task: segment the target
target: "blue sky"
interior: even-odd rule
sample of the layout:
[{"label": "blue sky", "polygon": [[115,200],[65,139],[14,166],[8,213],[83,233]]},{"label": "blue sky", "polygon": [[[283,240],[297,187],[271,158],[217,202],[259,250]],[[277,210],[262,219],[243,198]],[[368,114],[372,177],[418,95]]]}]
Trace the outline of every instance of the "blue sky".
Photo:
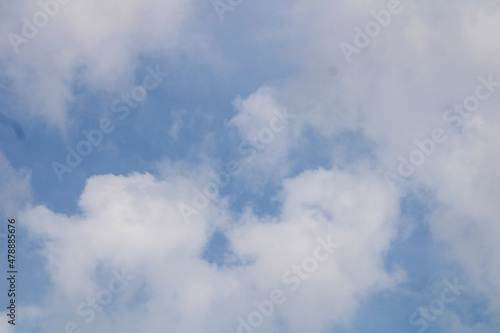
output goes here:
[{"label": "blue sky", "polygon": [[[21,3],[0,2],[0,79],[0,216],[4,222],[0,235],[1,253],[7,253],[7,219],[16,218],[17,249],[16,326],[9,324],[5,307],[9,303],[7,279],[2,279],[0,333],[126,332],[305,332],[317,333],[420,332],[496,333],[500,328],[498,217],[500,146],[498,42],[500,8],[495,1],[453,2],[377,0],[249,1],[154,0],[149,2],[32,0]],[[68,148],[78,161],[75,166],[67,165]],[[7,277],[7,260],[0,264]]]}]

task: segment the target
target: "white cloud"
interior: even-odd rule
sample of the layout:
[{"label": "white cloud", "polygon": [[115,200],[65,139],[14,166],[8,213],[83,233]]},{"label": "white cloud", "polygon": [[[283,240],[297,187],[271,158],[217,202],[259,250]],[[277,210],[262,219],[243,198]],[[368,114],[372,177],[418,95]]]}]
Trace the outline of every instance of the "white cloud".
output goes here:
[{"label": "white cloud", "polygon": [[[7,320],[2,320],[2,322],[0,322],[0,328],[1,332],[6,333],[13,333],[14,331],[14,327],[16,326],[13,326],[7,323]],[[5,312],[0,312],[0,314],[4,319],[9,317],[5,316],[8,314]]]},{"label": "white cloud", "polygon": [[243,100],[239,95],[233,103],[238,112],[228,123],[236,127],[245,143],[240,144],[237,148],[242,156],[243,173],[253,186],[261,186],[265,183],[284,177],[288,171],[287,157],[289,148],[293,141],[293,134],[297,124],[297,115],[291,110],[277,100],[276,90],[269,86],[264,86]]},{"label": "white cloud", "polygon": [[[282,199],[284,206],[282,214],[271,221],[260,220],[249,212],[239,222],[229,224],[223,202],[204,210],[197,222],[187,225],[178,212],[177,204],[191,201],[192,181],[175,173],[163,180],[159,180],[150,175],[111,176],[107,175],[90,178],[79,202],[82,214],[71,216],[57,214],[42,206],[30,207],[21,217],[33,238],[42,241],[41,253],[54,286],[45,309],[62,323],[72,318],[81,320],[74,309],[103,286],[97,270],[104,266],[104,272],[123,267],[137,278],[122,295],[117,296],[116,305],[120,307],[120,313],[99,313],[91,326],[96,329],[111,325],[118,332],[132,332],[140,327],[157,333],[159,327],[180,332],[202,332],[236,331],[237,316],[246,317],[253,308],[252,301],[263,299],[274,288],[289,289],[281,280],[284,272],[293,264],[300,264],[304,258],[312,255],[316,238],[330,234],[342,245],[297,292],[289,295],[289,300],[277,310],[277,315],[284,319],[290,332],[302,332],[306,326],[310,332],[319,332],[334,321],[345,322],[352,317],[360,301],[374,291],[393,287],[402,277],[398,271],[385,272],[383,258],[393,238],[398,210],[397,199],[379,178],[361,169],[358,173],[352,174],[335,170],[312,171],[286,181]],[[217,268],[200,258],[215,225],[225,229],[237,257],[255,260],[243,266]],[[140,306],[126,307],[137,292],[143,300]],[[272,329],[276,323],[273,316],[263,329]],[[57,329],[57,321],[52,320],[46,324]],[[303,313],[304,306],[316,310]],[[140,321],[128,319],[142,317]]]},{"label": "white cloud", "polygon": [[[374,291],[394,287],[403,277],[398,270],[391,273],[385,271],[383,262],[385,254],[395,234],[396,219],[398,214],[398,200],[377,177],[369,174],[364,170],[351,174],[335,170],[319,170],[306,172],[295,178],[286,180],[284,184],[283,199],[283,212],[278,218],[268,221],[258,221],[257,217],[249,216],[243,220],[244,224],[229,234],[234,250],[238,255],[254,257],[257,262],[244,274],[249,284],[254,283],[269,291],[278,286],[283,273],[294,264],[301,264],[302,260],[313,253],[316,238],[330,234],[340,246],[328,261],[320,264],[320,268],[296,292],[289,296],[290,300],[283,304],[279,312],[285,321],[290,332],[323,332],[333,321],[345,323],[352,319],[359,302]],[[311,310],[303,312],[303,308]]]},{"label": "white cloud", "polygon": [[449,143],[451,147],[444,153],[436,157],[436,161],[431,165],[428,173],[421,175],[422,180],[435,188],[437,198],[442,206],[433,216],[431,225],[433,232],[438,240],[443,241],[450,246],[450,256],[462,264],[472,281],[473,289],[487,295],[491,302],[491,310],[500,311],[500,284],[497,277],[500,272],[500,266],[496,260],[500,253],[500,247],[497,240],[500,235],[500,228],[498,224],[499,211],[496,204],[500,199],[500,194],[497,190],[500,186],[500,177],[498,171],[500,167],[500,146],[498,145],[500,125],[497,115],[479,127],[469,129],[464,136],[459,136]]},{"label": "white cloud", "polygon": [[14,217],[18,209],[22,208],[25,204],[31,200],[31,188],[30,186],[31,172],[26,169],[15,170],[9,162],[0,151],[0,202],[2,202],[0,213],[10,218]]},{"label": "white cloud", "polygon": [[[386,2],[364,1],[317,1],[313,3],[293,2],[283,32],[270,35],[295,39],[286,58],[303,70],[294,77],[275,84],[266,84],[248,97],[234,101],[238,112],[231,122],[244,137],[255,136],[269,124],[269,117],[285,107],[298,116],[247,169],[255,174],[281,180],[287,175],[289,149],[297,142],[300,132],[308,127],[330,138],[345,130],[359,130],[377,145],[375,166],[359,167],[355,171],[313,170],[283,181],[282,213],[265,219],[248,212],[232,225],[224,202],[213,200],[216,205],[202,211],[199,221],[187,226],[177,210],[178,202],[192,202],[192,187],[207,184],[201,175],[166,165],[161,181],[148,174],[91,177],[80,199],[81,215],[63,216],[42,206],[32,207],[22,216],[31,234],[42,241],[43,252],[54,288],[53,299],[46,305],[52,314],[74,315],[74,307],[100,287],[95,272],[102,265],[116,268],[129,267],[139,278],[117,303],[122,307],[121,314],[102,314],[95,327],[113,327],[120,332],[150,331],[215,332],[235,330],[236,318],[252,311],[252,301],[265,298],[272,289],[281,286],[280,276],[286,269],[310,255],[317,237],[331,233],[342,246],[279,310],[263,329],[273,331],[276,317],[284,320],[289,332],[319,332],[334,321],[348,322],[355,314],[359,302],[378,290],[394,287],[403,277],[397,269],[387,273],[383,261],[395,234],[399,198],[373,170],[397,168],[399,154],[407,154],[415,148],[414,140],[426,137],[433,128],[447,126],[442,118],[444,111],[474,91],[477,75],[500,77],[496,57],[498,9],[494,4],[482,9],[449,1],[429,4],[403,2],[405,10],[348,66],[339,50],[339,42],[353,39],[353,23],[362,26],[371,18],[369,11],[384,8]],[[65,123],[67,104],[74,98],[68,86],[83,77],[96,89],[112,89],[131,78],[140,52],[168,52],[177,47],[183,19],[189,15],[189,2],[158,0],[147,4],[131,1],[129,6],[98,2],[72,3],[15,57],[7,56],[10,45],[0,46],[9,69],[2,69],[36,113],[63,127]],[[492,96],[478,112],[479,128],[470,127],[464,135],[455,134],[415,173],[415,180],[428,186],[438,199],[430,224],[434,237],[448,246],[450,258],[461,263],[472,283],[471,289],[489,297],[491,311],[500,311],[499,250],[498,204],[500,180],[498,99]],[[216,226],[225,230],[237,257],[255,260],[244,266],[219,268],[200,259],[203,249]],[[129,309],[126,301],[141,293],[143,310]],[[478,23],[471,26],[468,13],[478,13]],[[2,25],[2,31],[16,28],[16,20]],[[36,8],[29,5],[9,11],[19,13]],[[25,185],[28,177],[12,172]],[[339,70],[333,77],[327,70],[333,66]],[[155,47],[162,40],[168,41],[165,46]],[[457,326],[465,332],[474,330]]]},{"label": "white cloud", "polygon": [[[349,3],[343,2],[316,1],[312,3],[293,2],[283,34],[293,40],[289,46],[293,51],[286,57],[303,70],[298,75],[273,85],[273,96],[284,105],[291,106],[300,113],[296,126],[301,129],[310,127],[327,137],[332,137],[345,130],[359,130],[376,145],[374,169],[396,171],[400,154],[405,157],[416,148],[415,140],[429,137],[435,127],[445,128],[450,138],[435,151],[415,173],[414,180],[428,186],[439,202],[432,202],[430,207],[437,207],[437,211],[432,217],[431,228],[437,240],[444,241],[450,251],[450,259],[460,262],[474,283],[474,290],[487,296],[491,303],[491,310],[500,311],[500,286],[497,278],[500,268],[496,261],[500,250],[497,240],[499,236],[497,204],[500,198],[497,190],[500,185],[498,139],[500,120],[498,116],[498,93],[483,103],[475,115],[465,122],[468,127],[463,135],[454,133],[443,119],[443,114],[456,103],[462,103],[465,97],[474,93],[478,76],[488,77],[490,73],[495,81],[500,81],[500,73],[496,57],[498,46],[496,34],[500,13],[497,3],[487,1],[471,5],[448,1],[430,4],[401,1],[404,9],[360,54],[353,57],[352,63],[346,64],[338,44],[343,41],[351,42],[354,36],[353,25],[363,26],[372,18],[369,11],[383,9],[386,2],[362,1]],[[333,66],[338,70],[336,75],[328,70]]]},{"label": "white cloud", "polygon": [[[4,63],[1,69],[2,74],[12,82],[11,93],[17,95],[19,100],[24,102],[29,112],[62,129],[66,129],[70,104],[75,98],[72,86],[84,84],[92,92],[106,91],[112,93],[124,91],[133,84],[134,73],[139,64],[139,55],[144,54],[167,54],[175,50],[192,48],[194,38],[185,28],[183,38],[179,37],[192,8],[192,1],[165,1],[155,0],[146,2],[136,1],[71,1],[67,4],[60,5],[57,13],[28,43],[19,45],[19,52],[15,53],[7,38],[3,38],[0,44],[0,54]],[[6,13],[6,18],[0,26],[1,35],[7,35],[10,31],[20,35],[23,24],[22,17],[27,17],[32,20],[32,15],[42,10],[36,1],[19,4],[2,4],[2,11]]]}]

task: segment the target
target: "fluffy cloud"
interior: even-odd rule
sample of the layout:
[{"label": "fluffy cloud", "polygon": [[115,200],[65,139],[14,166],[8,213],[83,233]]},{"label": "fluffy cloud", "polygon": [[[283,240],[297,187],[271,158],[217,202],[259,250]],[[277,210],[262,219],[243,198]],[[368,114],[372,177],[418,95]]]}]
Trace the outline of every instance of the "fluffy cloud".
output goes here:
[{"label": "fluffy cloud", "polygon": [[463,265],[470,277],[474,290],[486,294],[491,301],[491,310],[500,311],[500,285],[497,277],[500,272],[500,266],[495,258],[500,254],[500,248],[497,241],[500,236],[500,228],[498,224],[499,211],[496,204],[500,199],[500,194],[497,190],[500,186],[500,177],[498,172],[500,165],[500,146],[498,146],[500,122],[493,120],[499,116],[493,116],[491,120],[482,124],[478,127],[472,127],[463,135],[459,135],[449,142],[450,147],[442,155],[436,156],[436,161],[429,166],[429,172],[422,175],[423,180],[435,189],[436,197],[442,206],[432,217],[432,229],[437,239],[449,245],[450,249],[449,255]]},{"label": "fluffy cloud", "polygon": [[[393,272],[385,272],[383,258],[395,234],[395,229],[398,213],[397,196],[391,193],[378,177],[361,170],[352,174],[336,170],[318,170],[306,172],[295,178],[286,180],[284,184],[282,213],[278,218],[267,221],[260,221],[252,215],[243,218],[243,225],[230,232],[234,251],[241,256],[249,256],[256,259],[254,265],[248,268],[245,276],[250,284],[255,282],[269,290],[281,285],[277,282],[292,265],[301,265],[305,257],[312,256],[317,237],[325,238],[328,234],[340,246],[328,261],[319,264],[319,268],[294,292],[289,295],[289,301],[283,305],[279,312],[285,322],[289,332],[321,332],[334,322],[346,323],[352,318],[360,301],[377,290],[394,287],[404,277],[395,267]],[[301,312],[305,308],[313,310],[306,313]]]},{"label": "fluffy cloud", "polygon": [[[163,1],[157,0],[145,2],[131,0],[123,2],[117,1],[70,1],[66,4],[60,4],[56,1],[40,1],[52,4],[53,17],[49,17],[46,25],[39,28],[27,40],[13,48],[8,38],[3,38],[0,44],[0,56],[3,63],[0,69],[3,76],[8,80],[11,94],[23,102],[29,112],[62,129],[66,129],[69,109],[75,98],[75,87],[81,87],[84,82],[85,87],[92,92],[104,90],[113,93],[124,91],[133,83],[134,74],[141,54],[167,54],[175,49],[190,49],[194,43],[193,37],[185,29],[181,44],[179,37],[191,10],[192,1]],[[22,29],[25,24],[23,18],[33,22],[33,16],[38,17],[36,13],[43,12],[37,1],[30,1],[21,3],[2,3],[1,8],[6,17],[0,26],[1,34],[6,36],[10,33],[14,33],[23,38]]]},{"label": "fluffy cloud", "polygon": [[[245,174],[257,188],[271,179],[282,186],[279,214],[263,218],[248,210],[240,217],[229,211],[224,200],[214,199],[193,224],[185,224],[177,205],[193,201],[193,187],[204,187],[208,170],[184,172],[181,167],[164,166],[162,178],[143,173],[126,176],[104,175],[90,178],[79,201],[80,213],[66,217],[43,206],[29,207],[22,216],[32,237],[37,241],[53,286],[44,308],[54,317],[45,321],[45,327],[60,329],[71,317],[81,325],[88,325],[74,312],[77,306],[106,286],[113,274],[112,269],[129,271],[136,278],[91,325],[104,331],[205,332],[236,331],[238,317],[245,319],[256,309],[252,302],[264,300],[276,288],[288,289],[282,275],[314,253],[318,238],[330,235],[341,245],[295,292],[286,294],[288,301],[276,308],[276,315],[266,321],[261,331],[320,332],[334,323],[347,323],[355,316],[359,303],[375,292],[395,286],[404,276],[396,267],[385,268],[384,259],[396,232],[400,195],[409,187],[392,193],[379,171],[397,169],[399,154],[405,157],[417,148],[414,140],[427,138],[435,127],[445,128],[449,138],[418,167],[412,179],[433,192],[430,225],[434,238],[446,245],[450,259],[461,264],[472,283],[471,290],[488,296],[490,312],[500,311],[499,264],[494,260],[500,255],[498,217],[500,117],[497,112],[497,94],[488,99],[474,115],[466,119],[460,133],[453,130],[443,119],[444,112],[474,92],[479,74],[500,79],[495,32],[499,21],[498,3],[487,1],[471,6],[449,0],[438,3],[402,1],[403,11],[347,64],[338,44],[354,40],[353,24],[362,27],[373,18],[369,11],[385,9],[386,1],[292,1],[282,27],[259,42],[272,44],[277,36],[288,41],[285,59],[300,68],[297,75],[276,83],[267,83],[247,97],[234,99],[237,113],[231,121],[243,138],[256,137],[284,107],[296,116],[247,167]],[[31,111],[64,128],[69,104],[74,97],[71,85],[85,79],[93,88],[112,90],[131,80],[140,52],[165,54],[178,47],[184,19],[190,15],[190,2],[157,0],[146,4],[132,1],[126,6],[94,1],[70,4],[15,56],[6,41],[0,47],[6,65],[0,69],[13,82],[12,88],[33,107]],[[289,153],[308,129],[332,140],[344,131],[354,131],[375,144],[373,163],[307,171],[288,179]],[[201,258],[214,230],[222,230],[229,240],[234,261],[219,268]],[[23,200],[29,178],[1,161],[10,176],[3,181],[10,187],[20,184],[19,197]],[[31,12],[38,8],[34,3],[2,5],[9,14]],[[452,317],[447,326],[467,332],[482,331],[482,325],[468,328]],[[19,29],[19,21],[10,19],[1,24],[4,32]]]},{"label": "fluffy cloud", "polygon": [[[113,306],[122,306],[145,284],[142,297],[147,297],[146,308],[150,310],[142,315],[141,326],[134,324],[125,329],[126,325],[116,323],[124,333],[133,326],[135,331],[154,320],[159,320],[158,311],[170,311],[171,319],[185,314],[190,306],[195,315],[210,310],[196,301],[196,288],[207,289],[206,302],[210,303],[215,295],[205,280],[213,281],[210,265],[199,258],[209,235],[208,231],[215,223],[209,222],[210,209],[204,210],[205,216],[198,225],[187,226],[177,208],[180,201],[188,202],[191,198],[190,190],[194,186],[188,179],[178,177],[165,181],[158,181],[152,176],[135,174],[128,177],[120,176],[101,176],[90,178],[79,202],[83,215],[67,216],[53,213],[43,206],[33,207],[20,217],[26,222],[31,235],[43,244],[40,254],[46,261],[46,267],[54,286],[55,299],[49,301],[48,310],[61,314],[59,323],[49,322],[54,329],[61,328],[66,320],[76,320],[82,327],[87,324],[76,311],[78,305],[107,285],[112,276],[111,269],[122,270],[137,277],[128,289],[113,302]],[[95,323],[105,324],[107,317],[98,315]],[[170,326],[175,329],[177,320],[168,321]],[[104,265],[105,269],[104,274],[98,270]],[[114,319],[111,314],[109,319],[112,323]],[[215,284],[223,284],[222,279]],[[211,216],[215,220],[221,217]]]},{"label": "fluffy cloud", "polygon": [[[79,202],[82,214],[67,216],[55,213],[42,206],[30,207],[19,217],[24,221],[32,238],[40,242],[40,252],[54,287],[45,308],[59,321],[47,320],[46,327],[61,329],[66,321],[74,320],[82,326],[87,324],[76,312],[77,306],[104,287],[112,276],[111,267],[119,271],[123,268],[135,277],[123,294],[118,295],[108,309],[120,308],[120,315],[110,309],[97,315],[92,327],[112,327],[119,332],[134,332],[141,328],[156,332],[166,328],[180,332],[201,331],[205,332],[236,331],[238,317],[246,318],[254,309],[253,302],[265,299],[273,289],[280,288],[288,293],[288,300],[276,310],[289,332],[301,332],[306,328],[312,332],[318,332],[334,322],[344,323],[352,317],[360,301],[374,291],[395,286],[402,276],[397,270],[385,272],[383,257],[393,239],[398,211],[397,197],[389,190],[381,179],[362,168],[354,174],[337,170],[320,170],[307,172],[295,178],[286,180],[282,197],[283,212],[274,218],[260,219],[248,211],[240,220],[230,223],[224,204],[219,200],[202,212],[201,218],[189,225],[184,222],[177,209],[178,203],[191,201],[191,188],[197,184],[176,174],[161,181],[148,174],[133,174],[129,176],[98,176],[90,178]],[[318,237],[327,240],[327,235],[342,245],[294,292],[290,292],[291,282],[285,283],[282,275],[295,264],[300,266],[304,259],[313,255]],[[215,227],[225,232],[240,264],[219,267],[202,260],[202,254]],[[280,327],[274,316],[262,328],[265,332]],[[306,314],[302,311],[305,306],[315,310]]]},{"label": "fluffy cloud", "polygon": [[293,134],[297,125],[297,115],[277,100],[275,88],[264,86],[257,91],[244,99],[238,96],[233,103],[237,111],[236,115],[230,120],[229,124],[237,128],[244,141],[237,148],[242,156],[242,163],[245,176],[256,186],[261,186],[266,183],[284,177],[289,172],[287,161],[289,148],[293,143]]},{"label": "fluffy cloud", "polygon": [[[347,63],[339,47],[341,42],[353,43],[355,33],[353,25],[363,28],[367,22],[375,20],[370,12],[384,9],[388,2],[381,1],[336,2],[316,1],[312,3],[295,2],[291,5],[287,23],[280,36],[291,36],[290,51],[285,57],[304,70],[296,76],[271,86],[266,85],[255,93],[273,89],[273,96],[284,105],[292,105],[300,114],[296,125],[298,129],[311,128],[324,136],[332,138],[346,130],[358,131],[376,145],[374,169],[396,171],[400,155],[407,159],[410,153],[418,148],[414,141],[429,138],[436,127],[446,130],[447,138],[417,169],[411,180],[428,187],[435,197],[429,198],[431,207],[437,208],[432,214],[431,227],[434,237],[447,245],[450,260],[460,263],[474,283],[474,291],[488,296],[492,311],[500,310],[498,278],[499,268],[495,259],[500,250],[497,240],[499,236],[497,203],[499,199],[497,188],[500,180],[498,161],[498,137],[500,121],[498,114],[498,90],[479,106],[478,110],[465,117],[463,126],[458,133],[443,118],[446,112],[475,92],[479,76],[486,78],[491,75],[494,81],[500,81],[499,65],[495,57],[498,52],[498,45],[495,41],[500,12],[498,4],[491,1],[477,2],[473,5],[446,1],[437,3],[401,1],[403,11],[392,17],[391,23],[370,41],[370,45],[353,55],[351,63]],[[246,113],[242,110],[238,117],[243,118]]]}]

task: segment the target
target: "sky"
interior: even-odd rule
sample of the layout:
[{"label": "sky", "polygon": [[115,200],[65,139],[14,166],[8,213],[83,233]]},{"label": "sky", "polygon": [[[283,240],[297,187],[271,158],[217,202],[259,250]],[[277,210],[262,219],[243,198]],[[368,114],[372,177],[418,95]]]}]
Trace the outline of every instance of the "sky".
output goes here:
[{"label": "sky", "polygon": [[[138,332],[215,333],[483,333],[500,332],[500,209],[500,73],[498,32],[500,28],[500,4],[493,0],[313,0],[309,1],[241,0],[30,0],[19,2],[0,0],[0,241],[2,279],[0,283],[0,333],[134,333]],[[15,274],[9,273],[8,250],[15,244]]]}]

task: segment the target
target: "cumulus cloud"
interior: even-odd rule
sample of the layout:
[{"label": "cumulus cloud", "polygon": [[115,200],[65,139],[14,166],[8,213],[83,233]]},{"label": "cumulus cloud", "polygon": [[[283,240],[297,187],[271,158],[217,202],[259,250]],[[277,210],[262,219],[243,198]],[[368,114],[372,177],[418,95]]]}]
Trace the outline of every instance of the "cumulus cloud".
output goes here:
[{"label": "cumulus cloud", "polygon": [[[240,255],[251,255],[256,261],[245,275],[249,284],[256,281],[269,290],[276,286],[283,273],[294,264],[301,265],[304,258],[312,255],[316,238],[330,235],[340,246],[328,261],[320,264],[320,268],[298,289],[282,307],[279,312],[289,332],[322,332],[334,322],[347,324],[353,317],[360,301],[377,290],[394,287],[405,276],[396,268],[391,272],[385,271],[383,263],[384,256],[394,236],[398,212],[397,197],[389,191],[377,176],[371,175],[364,170],[352,174],[335,170],[318,170],[306,172],[297,177],[285,180],[283,194],[283,211],[276,220],[262,221],[251,215],[244,218],[242,226],[230,232],[230,236],[235,252]],[[304,308],[312,309],[306,313],[302,312]]]},{"label": "cumulus cloud", "polygon": [[[458,131],[445,120],[445,113],[474,93],[480,76],[500,81],[499,65],[494,55],[499,53],[495,33],[499,20],[500,10],[498,4],[491,1],[462,4],[450,1],[435,3],[400,1],[403,9],[367,46],[352,56],[351,63],[347,62],[339,46],[341,42],[353,43],[355,33],[353,25],[364,29],[366,23],[374,19],[371,12],[386,9],[387,1],[334,2],[315,0],[314,5],[297,1],[292,3],[281,36],[289,36],[292,50],[284,56],[304,70],[297,75],[276,84],[263,86],[255,95],[269,90],[282,105],[292,105],[302,114],[297,119],[299,129],[312,128],[323,136],[333,138],[344,130],[357,131],[374,143],[376,160],[371,167],[381,173],[388,170],[396,172],[401,156],[408,159],[410,153],[419,148],[414,141],[430,138],[435,128],[442,128],[448,136],[413,174],[414,184],[425,184],[436,195],[429,204],[437,209],[432,214],[431,229],[436,240],[445,242],[450,253],[449,259],[460,263],[474,283],[474,290],[488,297],[492,311],[499,311],[498,266],[494,259],[500,248],[495,240],[498,236],[498,184],[499,180],[497,143],[499,130],[498,103],[498,90],[493,93],[477,110],[462,117],[463,124]],[[238,117],[251,125],[247,109],[241,109]],[[253,111],[257,119],[259,112]],[[269,43],[276,42],[270,37]]]},{"label": "cumulus cloud", "polygon": [[[76,309],[80,302],[85,302],[87,295],[95,294],[101,287],[94,278],[101,264],[118,270],[124,269],[130,274],[138,276],[137,283],[123,294],[134,294],[145,282],[148,298],[145,306],[150,309],[141,323],[150,323],[152,317],[159,320],[157,311],[170,309],[172,318],[186,310],[175,301],[180,299],[188,307],[194,303],[191,287],[203,287],[206,283],[202,279],[211,275],[209,264],[199,258],[208,235],[208,230],[213,224],[205,218],[197,226],[187,226],[179,212],[177,206],[180,200],[190,201],[191,180],[176,178],[166,181],[158,181],[152,176],[135,174],[128,177],[120,176],[100,176],[89,179],[86,188],[79,201],[83,214],[79,216],[69,216],[53,213],[43,206],[32,207],[21,218],[26,222],[33,237],[44,244],[40,254],[46,261],[50,278],[56,287],[53,293],[60,298],[47,307],[55,313],[60,311],[57,305],[66,304],[68,311],[63,311],[68,318],[79,319],[80,325],[85,325],[83,318],[77,315]],[[176,319],[169,324],[176,328]],[[140,328],[132,323],[133,331]],[[121,302],[126,302],[128,297],[124,296]],[[207,208],[205,217],[210,216]],[[203,307],[199,311],[209,311]],[[116,325],[126,328],[123,324]]]},{"label": "cumulus cloud", "polygon": [[[123,268],[137,277],[125,292],[117,297],[113,304],[121,309],[120,314],[106,311],[98,314],[93,327],[112,325],[117,332],[133,332],[143,328],[159,333],[159,327],[186,333],[195,330],[206,332],[236,331],[238,317],[246,318],[253,309],[253,301],[264,299],[275,288],[289,289],[282,276],[293,264],[301,265],[304,258],[312,256],[318,237],[326,239],[328,234],[342,246],[295,292],[289,294],[289,300],[276,310],[289,332],[301,332],[307,327],[310,332],[320,332],[333,322],[345,322],[352,317],[360,301],[376,290],[393,287],[403,278],[399,270],[385,271],[383,258],[393,238],[398,212],[397,199],[379,178],[362,170],[354,174],[333,170],[316,170],[285,181],[282,199],[284,208],[280,215],[270,220],[258,218],[248,211],[240,220],[231,222],[225,206],[216,202],[204,211],[196,223],[186,224],[176,208],[180,202],[190,200],[192,181],[179,175],[160,180],[148,174],[133,174],[129,176],[99,175],[90,179],[79,201],[81,214],[71,216],[61,215],[42,206],[30,207],[21,216],[31,237],[41,243],[40,255],[44,258],[53,288],[45,310],[58,318],[60,326],[72,318],[82,326],[87,323],[75,313],[75,308],[100,289],[107,280],[100,275],[110,275],[111,266],[118,270]],[[225,232],[240,265],[219,267],[202,260],[202,253],[215,226]],[[263,327],[264,332],[284,326],[271,318]],[[138,305],[129,302],[138,292],[142,295]],[[304,306],[316,309],[310,313],[303,313]],[[56,328],[53,320],[45,324]],[[100,272],[103,263],[108,268]],[[142,321],[130,320],[139,316]]]}]

